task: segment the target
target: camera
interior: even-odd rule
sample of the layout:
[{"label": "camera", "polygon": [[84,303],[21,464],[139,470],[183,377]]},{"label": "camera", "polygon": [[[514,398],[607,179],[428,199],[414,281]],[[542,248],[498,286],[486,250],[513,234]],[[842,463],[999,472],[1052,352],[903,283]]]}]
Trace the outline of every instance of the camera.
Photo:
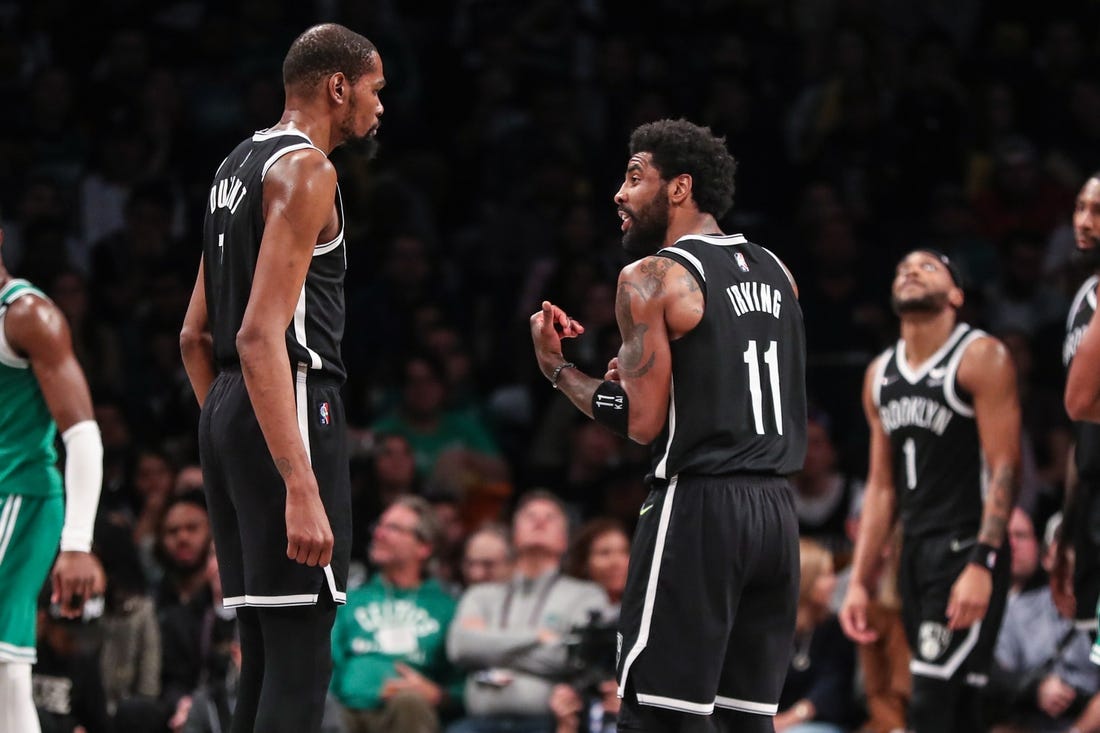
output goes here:
[{"label": "camera", "polygon": [[617,631],[617,622],[605,620],[599,611],[590,611],[588,620],[585,624],[573,627],[563,639],[567,652],[567,682],[579,692],[583,694],[598,694],[599,683],[615,678],[618,646]]}]

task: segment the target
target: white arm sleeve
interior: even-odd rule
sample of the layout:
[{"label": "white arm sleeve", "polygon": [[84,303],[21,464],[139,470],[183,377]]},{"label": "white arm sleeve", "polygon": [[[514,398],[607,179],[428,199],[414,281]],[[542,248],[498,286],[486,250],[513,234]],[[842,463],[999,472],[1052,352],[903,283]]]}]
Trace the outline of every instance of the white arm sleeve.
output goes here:
[{"label": "white arm sleeve", "polygon": [[103,450],[99,428],[95,420],[86,420],[75,424],[66,430],[62,436],[66,451],[64,479],[66,495],[65,513],[60,545],[61,551],[74,551],[87,552],[91,549],[94,526],[102,484],[103,462]]}]

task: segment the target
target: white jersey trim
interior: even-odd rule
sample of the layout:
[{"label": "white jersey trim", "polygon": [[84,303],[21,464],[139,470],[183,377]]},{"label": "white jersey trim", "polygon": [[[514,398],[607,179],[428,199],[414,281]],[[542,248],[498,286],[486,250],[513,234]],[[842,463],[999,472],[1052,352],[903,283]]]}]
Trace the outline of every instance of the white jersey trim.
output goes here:
[{"label": "white jersey trim", "polygon": [[17,646],[4,642],[0,642],[0,663],[11,663],[15,664],[24,663],[28,663],[33,664],[37,662],[36,649],[33,647],[23,647]]},{"label": "white jersey trim", "polygon": [[268,129],[263,130],[255,131],[252,137],[253,141],[259,142],[269,140],[277,137],[288,136],[294,136],[302,138],[308,141],[311,146],[315,146],[310,137],[302,131],[295,129],[274,130]]},{"label": "white jersey trim", "polygon": [[666,253],[672,253],[684,258],[696,269],[700,277],[705,282],[706,278],[704,269],[700,260],[693,254],[679,247],[671,246],[659,250],[657,254]]},{"label": "white jersey trim", "polygon": [[710,244],[720,246],[729,246],[749,243],[742,233],[734,233],[736,234],[724,235],[700,234],[689,234],[681,237],[673,244],[688,240],[698,240]]},{"label": "white jersey trim", "polygon": [[278,150],[271,155],[267,160],[264,165],[261,172],[261,182],[265,179],[267,173],[274,163],[287,154],[298,150],[311,149],[316,150],[324,156],[324,152],[312,144],[307,142],[288,146]]},{"label": "white jersey trim", "polygon": [[770,255],[786,276],[792,287],[797,292],[797,287],[793,275],[783,261],[769,249],[761,246],[760,248],[769,255]]},{"label": "white jersey trim", "polygon": [[8,495],[7,499],[4,503],[3,510],[0,514],[0,563],[2,563],[14,532],[22,502],[22,495]]},{"label": "white jersey trim", "polygon": [[1093,275],[1086,280],[1080,287],[1075,295],[1068,313],[1066,323],[1066,332],[1073,330],[1073,323],[1081,304],[1081,300],[1086,300],[1095,312],[1097,306],[1096,291],[1097,286],[1100,281],[1100,275]]},{"label": "white jersey trim", "polygon": [[715,703],[699,703],[663,696],[636,693],[636,697],[639,704],[699,715],[709,715],[713,713]]},{"label": "white jersey trim", "polygon": [[738,711],[758,714],[772,716],[776,715],[778,711],[778,703],[770,704],[744,700],[720,696],[716,696],[715,706]]},{"label": "white jersey trim", "polygon": [[873,374],[872,391],[873,404],[877,408],[881,407],[881,392],[886,369],[894,355],[894,349],[890,348],[878,356],[878,363]]},{"label": "white jersey trim", "polygon": [[970,627],[969,632],[962,645],[942,664],[935,664],[913,659],[910,663],[910,670],[912,674],[944,680],[950,679],[978,642],[982,621],[977,621]]},{"label": "white jersey trim", "polygon": [[306,316],[306,285],[304,281],[294,313],[293,322],[295,339],[300,346],[308,353],[310,360],[308,367],[312,369],[322,369],[322,363],[320,355],[310,348],[307,343],[307,337],[305,324]]},{"label": "white jersey trim", "polygon": [[668,415],[668,436],[664,452],[654,471],[655,478],[662,479],[667,479],[667,464],[676,430],[676,414],[675,385],[674,378],[670,375],[670,389]]},{"label": "white jersey trim", "polygon": [[620,698],[624,696],[630,668],[636,659],[646,647],[651,625],[660,570],[668,527],[675,497],[678,476],[673,476],[666,491],[657,530],[657,534],[644,598],[642,614],[637,638],[624,660],[620,682],[617,693]]},{"label": "white jersey trim", "polygon": [[338,184],[336,190],[338,213],[340,228],[338,234],[334,239],[326,243],[316,245],[313,256],[323,255],[334,250],[344,241],[345,225],[344,211],[342,201],[342,196]]},{"label": "white jersey trim", "polygon": [[957,394],[956,385],[956,376],[963,357],[968,346],[980,337],[988,336],[984,331],[974,329],[963,339],[947,364],[943,385],[945,399],[950,407],[964,417],[973,418],[975,413],[973,407],[965,404]]},{"label": "white jersey trim", "polygon": [[[30,367],[30,360],[19,355],[11,345],[6,336],[6,316],[8,308],[23,297],[32,295],[42,298],[42,294],[30,283],[23,279],[17,278],[10,281],[0,292],[0,364],[17,369],[26,369]],[[35,289],[25,291],[14,298],[11,302],[6,304],[2,303],[8,292],[18,285],[25,285]]]},{"label": "white jersey trim", "polygon": [[896,361],[899,372],[904,379],[911,384],[918,384],[935,365],[939,363],[969,328],[966,324],[960,323],[940,348],[923,362],[915,369],[909,368],[906,357],[905,342],[901,339],[897,342],[896,351]]}]

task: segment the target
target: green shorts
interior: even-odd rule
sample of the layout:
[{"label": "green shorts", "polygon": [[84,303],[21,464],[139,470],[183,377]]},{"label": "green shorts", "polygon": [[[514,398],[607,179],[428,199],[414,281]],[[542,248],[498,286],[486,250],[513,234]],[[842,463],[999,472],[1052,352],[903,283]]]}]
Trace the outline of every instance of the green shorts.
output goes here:
[{"label": "green shorts", "polygon": [[37,599],[56,556],[64,517],[64,498],[59,496],[45,498],[0,493],[0,590],[0,658],[0,662],[36,663],[36,619]]}]

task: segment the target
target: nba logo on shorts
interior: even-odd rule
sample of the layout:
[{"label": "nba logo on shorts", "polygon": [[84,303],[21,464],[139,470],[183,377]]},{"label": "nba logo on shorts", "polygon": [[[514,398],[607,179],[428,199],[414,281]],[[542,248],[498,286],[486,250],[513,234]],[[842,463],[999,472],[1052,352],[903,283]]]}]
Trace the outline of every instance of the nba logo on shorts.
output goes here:
[{"label": "nba logo on shorts", "polygon": [[331,422],[331,415],[329,402],[326,401],[319,404],[319,418],[321,426],[328,426]]},{"label": "nba logo on shorts", "polygon": [[734,254],[735,260],[742,272],[749,272],[749,268],[745,259],[741,252],[735,252]]}]

